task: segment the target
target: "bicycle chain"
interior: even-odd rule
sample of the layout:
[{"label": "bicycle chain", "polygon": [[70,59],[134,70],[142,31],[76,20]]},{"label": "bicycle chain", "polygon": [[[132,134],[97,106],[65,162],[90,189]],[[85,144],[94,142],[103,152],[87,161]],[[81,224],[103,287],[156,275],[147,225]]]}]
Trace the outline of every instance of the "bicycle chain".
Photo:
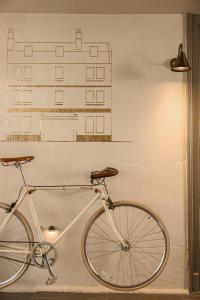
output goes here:
[{"label": "bicycle chain", "polygon": [[16,259],[3,256],[0,255],[0,259],[1,258],[9,260],[20,263],[27,264],[31,266],[35,266],[36,268],[36,265],[30,262],[19,260]]},{"label": "bicycle chain", "polygon": [[[0,258],[2,258],[16,262],[30,265],[31,266],[37,267],[36,266],[36,265],[30,262],[20,260],[4,256],[0,255]],[[10,243],[23,244],[21,243],[26,244],[34,244],[32,245],[39,243],[37,242],[32,242],[28,241],[30,242],[26,241],[28,242],[18,241],[0,241],[0,243]],[[32,260],[31,253],[30,255],[31,258],[30,261]]]}]

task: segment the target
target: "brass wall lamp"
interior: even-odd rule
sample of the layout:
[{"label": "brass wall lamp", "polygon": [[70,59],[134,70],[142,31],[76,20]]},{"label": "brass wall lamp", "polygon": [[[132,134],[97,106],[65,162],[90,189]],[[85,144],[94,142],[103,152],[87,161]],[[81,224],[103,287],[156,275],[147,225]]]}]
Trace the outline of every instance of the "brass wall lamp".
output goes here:
[{"label": "brass wall lamp", "polygon": [[184,52],[183,51],[183,46],[181,43],[179,46],[178,53],[177,57],[170,60],[170,63],[171,71],[178,72],[186,72],[191,70],[192,69],[188,62],[187,58]]}]

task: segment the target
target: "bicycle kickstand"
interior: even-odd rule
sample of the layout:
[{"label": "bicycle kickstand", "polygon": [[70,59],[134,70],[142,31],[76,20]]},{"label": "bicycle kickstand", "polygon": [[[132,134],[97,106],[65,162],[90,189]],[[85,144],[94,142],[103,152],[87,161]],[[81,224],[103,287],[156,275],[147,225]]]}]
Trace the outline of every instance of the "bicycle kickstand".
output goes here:
[{"label": "bicycle kickstand", "polygon": [[47,255],[44,254],[43,258],[46,264],[50,277],[47,279],[46,284],[46,285],[50,285],[55,283],[57,279],[57,278],[54,274],[52,270],[48,260]]}]

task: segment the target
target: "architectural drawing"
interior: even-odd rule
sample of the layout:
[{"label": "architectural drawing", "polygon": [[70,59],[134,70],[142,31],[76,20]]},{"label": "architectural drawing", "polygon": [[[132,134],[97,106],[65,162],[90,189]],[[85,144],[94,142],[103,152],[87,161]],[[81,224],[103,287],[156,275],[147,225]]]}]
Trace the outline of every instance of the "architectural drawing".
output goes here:
[{"label": "architectural drawing", "polygon": [[68,42],[45,42],[17,41],[15,38],[14,28],[8,29],[7,50],[8,93],[7,104],[6,135],[5,140],[10,141],[62,141],[85,142],[107,142],[112,141],[112,115],[111,103],[112,97],[112,52],[109,42],[84,42],[81,29],[76,30],[74,41]]}]

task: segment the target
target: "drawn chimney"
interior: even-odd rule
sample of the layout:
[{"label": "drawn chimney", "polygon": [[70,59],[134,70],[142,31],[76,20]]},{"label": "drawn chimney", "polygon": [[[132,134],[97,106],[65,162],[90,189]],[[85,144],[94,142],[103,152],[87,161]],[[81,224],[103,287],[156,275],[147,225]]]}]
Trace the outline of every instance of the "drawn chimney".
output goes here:
[{"label": "drawn chimney", "polygon": [[13,28],[9,28],[8,31],[7,44],[7,48],[8,50],[12,50],[14,47],[14,32]]},{"label": "drawn chimney", "polygon": [[81,29],[77,29],[76,32],[76,36],[75,40],[76,48],[77,50],[81,50],[82,46],[82,33]]}]

